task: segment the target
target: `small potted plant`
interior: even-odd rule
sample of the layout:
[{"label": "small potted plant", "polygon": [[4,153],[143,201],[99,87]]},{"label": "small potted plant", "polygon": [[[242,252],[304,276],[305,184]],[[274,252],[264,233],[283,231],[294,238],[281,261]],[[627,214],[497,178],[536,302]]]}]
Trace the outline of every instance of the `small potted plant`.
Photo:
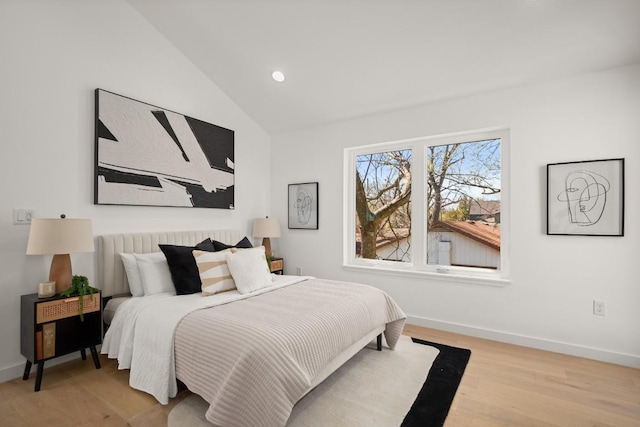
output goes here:
[{"label": "small potted plant", "polygon": [[90,286],[87,276],[74,275],[72,278],[72,283],[70,288],[60,293],[61,296],[66,297],[78,295],[79,297],[79,314],[81,321],[84,321],[83,311],[84,305],[84,297],[89,294],[92,301],[93,301],[93,293],[99,291],[98,289]]}]

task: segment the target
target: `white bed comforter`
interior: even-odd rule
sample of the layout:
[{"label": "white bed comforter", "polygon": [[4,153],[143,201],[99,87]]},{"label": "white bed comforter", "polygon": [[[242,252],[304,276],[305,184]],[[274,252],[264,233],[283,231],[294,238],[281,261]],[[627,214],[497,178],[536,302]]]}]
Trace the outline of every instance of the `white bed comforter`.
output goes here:
[{"label": "white bed comforter", "polygon": [[132,298],[119,307],[105,336],[100,352],[113,359],[118,358],[118,369],[130,369],[130,387],[152,394],[160,403],[167,404],[170,397],[175,397],[177,392],[174,357],[174,335],[179,322],[190,312],[251,297],[309,279],[311,277],[287,276],[275,276],[273,286],[243,295],[236,291],[230,291],[203,298],[200,293],[196,294],[178,296],[168,293]]}]

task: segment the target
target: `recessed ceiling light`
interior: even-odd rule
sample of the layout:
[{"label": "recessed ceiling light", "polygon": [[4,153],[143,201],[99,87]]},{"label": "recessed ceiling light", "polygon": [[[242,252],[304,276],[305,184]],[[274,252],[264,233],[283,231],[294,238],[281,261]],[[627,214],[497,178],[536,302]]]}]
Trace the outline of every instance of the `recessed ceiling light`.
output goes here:
[{"label": "recessed ceiling light", "polygon": [[272,74],[272,78],[277,82],[283,82],[285,79],[285,75],[280,71],[274,71]]}]

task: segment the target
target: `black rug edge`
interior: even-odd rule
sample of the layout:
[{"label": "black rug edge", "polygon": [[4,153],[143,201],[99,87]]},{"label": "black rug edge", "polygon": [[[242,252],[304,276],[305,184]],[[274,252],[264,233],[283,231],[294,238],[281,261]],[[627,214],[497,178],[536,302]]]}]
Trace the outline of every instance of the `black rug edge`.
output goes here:
[{"label": "black rug edge", "polygon": [[434,361],[423,386],[400,427],[442,427],[448,414],[451,405],[471,355],[470,350],[412,338],[412,342],[437,348],[440,352]]}]

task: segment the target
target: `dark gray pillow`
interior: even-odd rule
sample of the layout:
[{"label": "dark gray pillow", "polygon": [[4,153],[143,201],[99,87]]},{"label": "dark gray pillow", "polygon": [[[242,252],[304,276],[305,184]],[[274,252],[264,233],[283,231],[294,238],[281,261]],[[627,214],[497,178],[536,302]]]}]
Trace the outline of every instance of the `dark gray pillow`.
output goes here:
[{"label": "dark gray pillow", "polygon": [[196,249],[204,251],[214,252],[215,250],[213,243],[209,237],[193,247],[161,244],[159,247],[166,257],[173,283],[175,287],[177,295],[193,294],[201,291],[201,282],[198,268],[192,253],[192,251]]},{"label": "dark gray pillow", "polygon": [[235,245],[228,245],[224,243],[214,240],[212,242],[215,249],[215,251],[221,251],[227,249],[233,248],[237,248],[248,249],[253,247],[249,239],[246,236]]}]

